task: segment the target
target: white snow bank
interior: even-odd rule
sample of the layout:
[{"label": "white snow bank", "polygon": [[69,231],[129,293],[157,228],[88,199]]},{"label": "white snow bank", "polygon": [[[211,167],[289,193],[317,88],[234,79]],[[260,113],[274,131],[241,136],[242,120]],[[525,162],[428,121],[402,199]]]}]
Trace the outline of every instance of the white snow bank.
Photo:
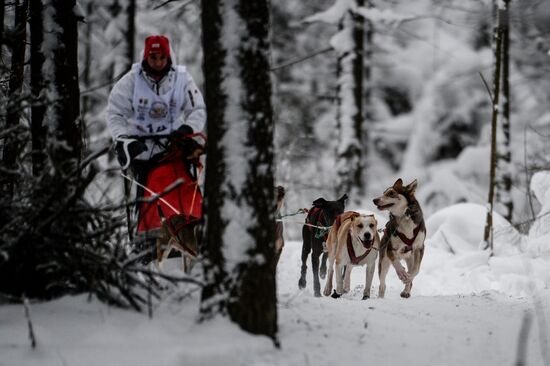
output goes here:
[{"label": "white snow bank", "polygon": [[542,171],[533,175],[531,182],[531,189],[540,203],[541,203],[541,208],[536,220],[533,224],[529,232],[529,237],[528,250],[534,255],[541,254],[550,255],[550,172],[546,171]]},{"label": "white snow bank", "polygon": [[426,221],[427,231],[426,248],[421,270],[415,282],[416,291],[424,295],[435,295],[468,294],[494,290],[515,297],[531,296],[535,290],[550,289],[550,274],[547,269],[550,264],[550,255],[539,252],[540,256],[534,257],[532,251],[525,252],[524,247],[531,248],[540,244],[537,239],[524,238],[502,217],[495,213],[493,218],[494,226],[494,255],[490,256],[488,251],[482,249],[486,210],[482,205],[467,203],[448,207],[435,213]]}]

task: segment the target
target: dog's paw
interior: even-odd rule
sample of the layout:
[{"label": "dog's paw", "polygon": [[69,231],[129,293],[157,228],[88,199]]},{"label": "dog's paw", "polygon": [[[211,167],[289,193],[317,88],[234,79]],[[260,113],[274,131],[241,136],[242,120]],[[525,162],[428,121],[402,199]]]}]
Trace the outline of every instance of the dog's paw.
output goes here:
[{"label": "dog's paw", "polygon": [[300,289],[304,289],[306,286],[306,280],[302,278],[301,277],[298,283],[299,290]]},{"label": "dog's paw", "polygon": [[341,297],[342,296],[335,291],[337,290],[334,290],[331,296],[332,298],[336,299]]},{"label": "dog's paw", "polygon": [[405,291],[401,292],[400,296],[403,298],[408,298],[410,297],[410,293]]},{"label": "dog's paw", "polygon": [[397,269],[397,274],[399,278],[402,282],[406,284],[407,283],[411,281],[410,277],[406,270],[402,269],[398,270]]}]

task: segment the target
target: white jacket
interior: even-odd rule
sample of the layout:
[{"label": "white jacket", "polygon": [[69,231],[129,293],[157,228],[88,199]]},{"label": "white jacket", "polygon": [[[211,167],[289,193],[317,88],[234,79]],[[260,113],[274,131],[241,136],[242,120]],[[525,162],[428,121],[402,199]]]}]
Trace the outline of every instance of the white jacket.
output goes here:
[{"label": "white jacket", "polygon": [[[136,115],[133,105],[134,89],[135,84],[136,72],[139,72],[139,77],[143,78],[148,86],[157,94],[163,95],[172,89],[174,86],[176,67],[172,66],[168,74],[157,82],[146,74],[141,67],[134,68],[123,76],[114,86],[109,96],[107,110],[107,124],[112,136],[115,140],[122,135],[132,135],[128,120],[135,119]],[[184,96],[184,101],[182,107],[182,112],[178,120],[173,122],[175,130],[183,124],[189,125],[195,133],[203,131],[206,119],[206,111],[204,101],[202,96],[191,76],[187,71],[183,71],[186,73],[186,81],[181,92]],[[153,150],[147,154],[142,154],[138,158],[147,159],[146,155],[152,156]]]}]

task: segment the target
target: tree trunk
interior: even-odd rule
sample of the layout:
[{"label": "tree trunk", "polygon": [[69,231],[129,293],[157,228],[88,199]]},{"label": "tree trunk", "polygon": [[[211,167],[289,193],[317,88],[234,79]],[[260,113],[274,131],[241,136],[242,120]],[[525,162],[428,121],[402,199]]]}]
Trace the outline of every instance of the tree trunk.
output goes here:
[{"label": "tree trunk", "polygon": [[2,58],[2,52],[4,41],[4,26],[5,6],[5,0],[0,0],[0,58]]},{"label": "tree trunk", "polygon": [[136,0],[128,0],[127,10],[126,15],[127,13],[127,22],[128,26],[127,27],[126,35],[127,53],[126,51],[127,62],[126,69],[130,70],[134,61],[135,43],[135,22],[136,4]]},{"label": "tree trunk", "polygon": [[[273,117],[269,60],[269,9],[267,1],[232,0],[228,1],[203,2],[203,43],[205,58],[204,65],[209,141],[207,155],[206,188],[206,213],[207,217],[206,240],[204,252],[206,285],[203,290],[201,310],[204,319],[217,313],[226,314],[243,329],[254,334],[265,334],[277,342],[277,318],[274,263],[275,259],[275,234],[273,162]],[[236,36],[231,38],[224,38],[228,33]]]},{"label": "tree trunk", "polygon": [[77,56],[78,36],[77,19],[73,11],[77,0],[49,0],[46,4],[44,14],[48,14],[44,22],[52,28],[44,30],[48,37],[46,59],[51,59],[53,63],[53,69],[48,72],[49,94],[55,99],[48,101],[49,105],[47,109],[49,139],[56,142],[52,152],[54,161],[62,166],[57,166],[62,173],[73,170],[75,165],[79,162],[81,156],[82,142],[82,128],[79,116],[80,112],[78,74],[78,61]]},{"label": "tree trunk", "polygon": [[32,102],[31,109],[31,129],[32,151],[32,169],[34,177],[42,174],[44,167],[46,154],[45,150],[46,146],[45,142],[47,130],[43,123],[46,109],[46,102],[43,91],[45,86],[42,70],[45,60],[44,55],[41,49],[43,45],[44,36],[43,21],[43,6],[42,1],[30,1],[30,38],[31,42],[30,49],[30,78],[31,98]]},{"label": "tree trunk", "polygon": [[[363,133],[363,84],[364,18],[351,10],[345,15],[343,32],[348,33],[353,47],[349,49],[341,48],[341,75],[339,79],[340,97],[340,110],[338,114],[340,118],[340,124],[339,149],[337,153],[337,168],[339,179],[337,190],[338,194],[348,193],[357,204],[364,192],[364,180]],[[356,0],[356,6],[361,8],[364,4],[364,0]]]},{"label": "tree trunk", "polygon": [[497,22],[494,29],[495,57],[495,64],[493,78],[492,112],[491,131],[491,145],[490,168],[490,181],[488,198],[486,224],[484,232],[485,249],[490,248],[491,256],[493,252],[493,214],[494,196],[496,180],[495,176],[497,160],[497,124],[500,89],[500,85],[502,46],[502,29],[501,25],[502,13],[500,9],[497,13]]},{"label": "tree trunk", "polygon": [[[15,14],[14,31],[12,41],[12,48],[11,67],[9,81],[8,99],[5,128],[7,130],[14,129],[19,125],[22,112],[22,92],[24,65],[26,45],[26,30],[28,6],[28,0],[17,0],[15,8]],[[14,130],[13,133],[7,135],[2,157],[5,168],[11,172],[2,179],[2,193],[9,197],[13,196],[14,188],[18,181],[17,165],[17,159],[19,155],[23,140],[22,134]]]},{"label": "tree trunk", "polygon": [[207,218],[207,232],[203,236],[206,241],[202,247],[204,258],[204,269],[207,280],[202,290],[202,298],[201,311],[203,318],[225,311],[225,304],[221,301],[215,301],[218,294],[224,294],[227,290],[227,282],[228,275],[225,270],[221,241],[223,237],[224,225],[220,208],[224,205],[224,196],[217,193],[219,188],[222,187],[227,177],[222,139],[228,130],[224,115],[228,102],[228,95],[222,90],[223,76],[222,71],[224,67],[226,51],[221,42],[223,25],[221,5],[219,1],[214,4],[210,1],[202,0],[202,16],[205,90],[205,103],[207,107],[207,128],[208,132],[207,157],[207,167],[206,171],[204,208]]},{"label": "tree trunk", "polygon": [[[366,23],[365,38],[365,43],[364,62],[363,60],[365,86],[363,87],[364,91],[365,108],[364,113],[364,121],[372,121],[373,117],[372,95],[370,86],[372,81],[372,65],[373,61],[372,58],[373,53],[372,51],[373,47],[374,27],[371,21],[367,19]],[[370,146],[369,141],[368,129],[364,128],[362,132],[364,149],[363,151],[366,155]],[[374,7],[371,0],[366,0],[366,7],[371,10]],[[363,161],[367,161],[367,156],[363,156]]]},{"label": "tree trunk", "polygon": [[[94,5],[92,2],[88,2],[86,10],[86,15],[88,19],[86,26],[84,48],[84,57],[82,75],[82,83],[87,91],[91,86],[91,75],[92,53],[92,37],[94,21],[93,18]],[[91,101],[92,99],[89,93],[85,93],[82,97],[82,115],[85,116],[91,109]]]},{"label": "tree trunk", "polygon": [[499,148],[497,165],[499,172],[497,175],[498,179],[497,185],[498,189],[497,194],[497,200],[504,208],[503,216],[510,222],[512,221],[513,209],[513,202],[511,194],[512,181],[511,170],[510,129],[510,101],[509,68],[510,64],[509,55],[509,0],[505,0],[502,12],[502,20],[501,24],[502,30],[502,120],[502,134],[498,136],[503,139],[502,143],[498,144]]}]

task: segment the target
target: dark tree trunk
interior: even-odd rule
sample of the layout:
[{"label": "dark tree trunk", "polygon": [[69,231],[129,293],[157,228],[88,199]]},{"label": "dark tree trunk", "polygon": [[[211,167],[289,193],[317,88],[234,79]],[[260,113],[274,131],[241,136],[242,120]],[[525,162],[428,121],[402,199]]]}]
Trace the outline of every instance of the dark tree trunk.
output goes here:
[{"label": "dark tree trunk", "polygon": [[2,50],[4,42],[4,26],[5,6],[5,0],[0,0],[0,59],[2,56]]},{"label": "dark tree trunk", "polygon": [[127,24],[128,24],[126,33],[127,53],[127,64],[126,69],[130,70],[132,66],[134,58],[135,46],[135,22],[136,4],[136,0],[128,0],[128,5],[126,15],[127,13]]},{"label": "dark tree trunk", "polygon": [[490,169],[490,178],[487,211],[486,223],[484,231],[484,236],[485,248],[490,250],[492,256],[493,250],[493,212],[496,178],[497,152],[497,125],[500,90],[500,84],[502,56],[502,29],[501,25],[502,13],[500,9],[497,13],[497,21],[494,30],[494,51],[495,63],[493,77],[492,113],[491,128],[491,146]]},{"label": "dark tree trunk", "polygon": [[[364,93],[364,58],[365,22],[363,16],[353,12],[352,16],[353,22],[353,36],[355,57],[353,61],[354,97],[354,103],[357,109],[353,119],[355,135],[361,145],[357,153],[358,157],[358,166],[354,167],[353,180],[352,184],[355,188],[357,193],[356,202],[359,202],[359,197],[363,195],[366,183],[364,178],[365,170],[364,162],[366,150],[364,144],[365,140],[363,140],[364,101],[363,97]],[[356,0],[357,8],[365,6],[365,0]]]},{"label": "dark tree trunk", "polygon": [[[364,119],[367,123],[373,121],[373,111],[371,87],[372,81],[373,47],[374,27],[371,21],[367,20],[366,22],[365,37],[365,47],[363,64],[364,70],[364,87],[363,85],[364,93]],[[368,128],[363,128],[362,131],[364,149],[363,150],[363,161],[366,163],[370,146]],[[366,0],[366,7],[370,9],[374,7],[371,0]]]},{"label": "dark tree trunk", "polygon": [[[82,83],[85,87],[87,91],[91,86],[91,74],[92,52],[92,35],[94,22],[93,19],[94,4],[91,2],[87,3],[86,15],[88,19],[86,25],[84,49],[84,55],[82,75]],[[85,116],[90,111],[91,107],[91,96],[86,92],[82,97],[82,115]]]},{"label": "dark tree trunk", "polygon": [[44,169],[45,159],[46,135],[47,131],[44,125],[44,117],[46,109],[46,101],[42,92],[44,89],[44,79],[42,74],[42,70],[45,60],[44,55],[41,49],[43,44],[43,9],[42,1],[31,1],[30,6],[30,73],[31,101],[32,99],[31,114],[31,125],[32,157],[33,175],[37,176],[41,175]]},{"label": "dark tree trunk", "polygon": [[[342,61],[343,55],[338,54],[336,64],[336,87],[335,89],[336,93],[335,97],[336,105],[336,128],[339,132],[342,127],[341,120],[342,120],[341,116],[342,108],[341,109],[342,104],[342,100],[340,92],[341,92],[341,86],[339,81],[342,74]],[[344,22],[342,18],[338,23],[338,32],[342,31],[344,27]],[[335,193],[336,197],[340,193],[337,188]],[[335,155],[337,155],[337,151],[335,151]]]},{"label": "dark tree trunk", "polygon": [[2,180],[2,193],[9,197],[13,195],[14,188],[17,183],[17,161],[23,141],[22,133],[15,131],[20,122],[23,98],[22,93],[23,78],[26,44],[26,30],[28,6],[28,0],[18,0],[16,3],[15,12],[14,33],[11,41],[12,47],[11,67],[9,80],[8,93],[9,98],[7,107],[5,129],[8,130],[14,130],[13,133],[7,135],[2,156],[4,167],[10,171]]},{"label": "dark tree trunk", "polygon": [[54,131],[49,131],[50,134],[54,134],[59,141],[64,141],[69,148],[56,148],[54,152],[54,160],[64,166],[60,170],[67,171],[65,167],[71,170],[80,159],[82,146],[82,136],[79,101],[80,95],[79,89],[77,48],[78,44],[78,36],[77,19],[73,11],[77,0],[53,0],[51,5],[54,9],[54,20],[63,31],[55,32],[57,40],[57,47],[53,50],[54,76],[53,83],[58,96],[57,100],[48,102],[53,103],[52,107],[57,120],[58,128]]},{"label": "dark tree trunk", "polygon": [[203,247],[205,276],[208,280],[202,290],[202,297],[201,312],[203,317],[208,317],[217,313],[225,311],[225,304],[212,301],[219,294],[226,293],[226,280],[228,276],[224,269],[224,260],[222,252],[222,240],[225,223],[222,219],[220,209],[224,203],[224,196],[219,194],[219,190],[226,178],[226,165],[223,158],[224,150],[221,144],[222,139],[227,131],[227,124],[224,116],[228,97],[222,89],[223,77],[222,71],[224,67],[226,52],[221,42],[223,22],[220,1],[213,2],[206,0],[202,0],[202,15],[205,93],[205,103],[207,107],[207,126],[208,136],[205,187],[205,198],[204,203],[208,226]]},{"label": "dark tree trunk", "polygon": [[[247,28],[251,39],[257,42],[256,47],[250,47],[247,40],[242,41],[238,53],[244,90],[244,99],[242,103],[249,125],[246,145],[256,152],[249,162],[250,173],[246,180],[242,197],[253,210],[256,223],[251,234],[256,244],[249,254],[250,258],[239,274],[241,280],[233,290],[235,301],[229,302],[229,314],[242,328],[255,334],[265,334],[275,339],[277,334],[277,320],[275,274],[272,263],[275,259],[274,241],[275,237],[273,160],[273,111],[271,101],[271,86],[269,58],[270,47],[269,38],[269,7],[267,1],[259,1],[239,0],[237,9]],[[267,259],[263,262],[255,261],[258,256]]]},{"label": "dark tree trunk", "polygon": [[503,17],[502,22],[502,93],[503,100],[502,103],[502,124],[503,138],[502,149],[499,154],[499,158],[502,170],[499,175],[499,190],[500,202],[504,207],[505,211],[503,216],[510,222],[512,221],[513,211],[513,202],[511,194],[512,183],[512,179],[510,167],[511,163],[510,134],[510,99],[509,68],[510,64],[509,53],[509,46],[510,42],[509,35],[509,0],[504,1],[505,6],[502,12]]},{"label": "dark tree trunk", "polygon": [[[205,275],[207,282],[202,295],[202,314],[208,316],[215,312],[227,312],[232,320],[245,330],[255,334],[264,334],[277,341],[277,317],[274,263],[275,259],[275,234],[273,162],[273,112],[271,102],[271,85],[269,59],[269,9],[267,1],[234,0],[229,2],[203,3],[203,42],[205,57],[205,72],[209,143],[207,155],[206,194],[207,227],[205,253]],[[237,183],[224,172],[236,153],[230,151],[236,147],[251,152],[244,162],[246,175],[242,182]],[[223,13],[222,6],[229,12],[233,12],[243,23],[243,32],[233,46],[220,43],[224,31],[237,31],[229,28],[233,24],[224,22],[229,18]],[[228,99],[229,90],[222,84],[227,81],[226,77],[239,78],[241,87],[234,95],[241,96],[237,101]],[[243,258],[231,258],[229,273],[224,273],[229,261],[223,255],[225,246],[243,249]],[[244,127],[240,117],[247,121],[243,137],[228,136],[227,131]],[[230,214],[219,211],[228,204],[238,210]],[[235,228],[245,229],[246,233],[242,239],[235,236]],[[226,113],[228,108],[237,109],[241,117]],[[233,72],[229,75],[222,74],[229,62]],[[230,243],[227,234],[234,238]]]}]

